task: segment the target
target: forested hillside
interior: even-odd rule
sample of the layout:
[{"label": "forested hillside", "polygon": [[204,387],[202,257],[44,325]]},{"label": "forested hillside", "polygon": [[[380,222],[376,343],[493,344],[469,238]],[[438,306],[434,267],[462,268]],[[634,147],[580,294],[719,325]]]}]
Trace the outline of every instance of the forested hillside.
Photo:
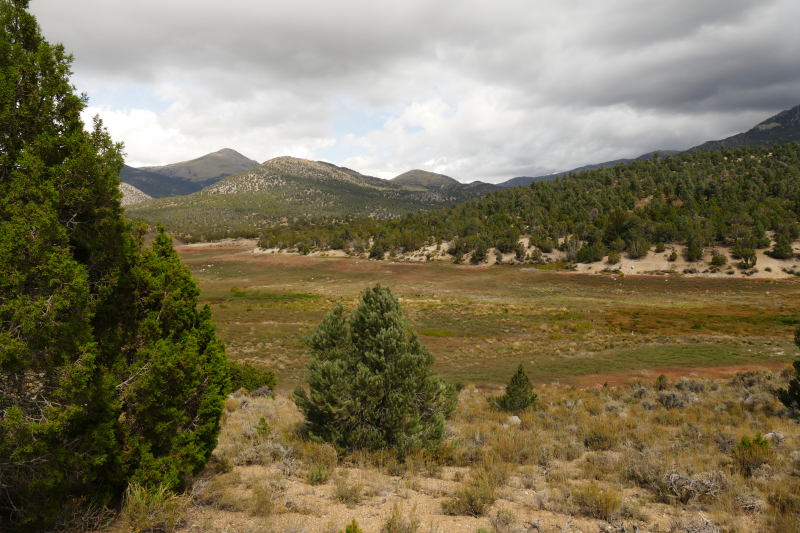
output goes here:
[{"label": "forested hillside", "polygon": [[535,182],[529,186],[510,188],[459,204],[429,212],[412,214],[390,221],[360,219],[337,222],[326,219],[304,219],[266,230],[261,243],[263,247],[365,249],[373,239],[373,256],[380,257],[378,250],[411,251],[430,241],[452,241],[451,254],[475,252],[479,255],[491,246],[505,252],[515,250],[520,235],[530,235],[532,244],[545,253],[559,245],[579,261],[599,260],[608,251],[625,251],[632,257],[647,253],[653,243],[687,242],[690,256],[715,242],[727,242],[735,245],[740,252],[770,246],[765,231],[775,231],[774,237],[785,245],[798,237],[798,214],[800,210],[800,146],[796,143],[769,148],[745,148],[734,151],[723,150],[620,164],[610,168],[574,173],[555,181]]}]

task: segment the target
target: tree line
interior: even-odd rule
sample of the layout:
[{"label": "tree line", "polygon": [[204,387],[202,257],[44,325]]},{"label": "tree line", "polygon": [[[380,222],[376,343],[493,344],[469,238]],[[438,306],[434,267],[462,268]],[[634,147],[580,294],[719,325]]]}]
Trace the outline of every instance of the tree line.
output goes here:
[{"label": "tree line", "polygon": [[722,242],[733,245],[735,254],[746,259],[754,255],[753,251],[771,246],[767,231],[773,232],[775,257],[791,257],[791,243],[800,236],[800,146],[796,142],[767,148],[755,147],[699,153],[624,163],[612,167],[567,174],[553,181],[543,181],[491,193],[487,196],[433,211],[413,213],[392,220],[304,218],[263,231],[258,242],[262,248],[292,249],[303,252],[336,248],[381,259],[386,252],[408,253],[433,244],[450,243],[449,252],[456,258],[468,254],[481,259],[492,246],[505,254],[518,250],[519,236],[530,236],[530,244],[546,254],[558,247],[568,253],[568,258],[583,262],[599,261],[605,254],[626,252],[632,259],[645,255],[654,244],[686,243],[688,260],[699,260],[705,248]]}]

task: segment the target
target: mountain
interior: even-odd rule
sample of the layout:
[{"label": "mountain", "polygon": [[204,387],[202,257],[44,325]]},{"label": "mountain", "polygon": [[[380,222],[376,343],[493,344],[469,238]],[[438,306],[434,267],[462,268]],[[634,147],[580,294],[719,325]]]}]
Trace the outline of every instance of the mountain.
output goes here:
[{"label": "mountain", "polygon": [[448,176],[418,169],[414,169],[401,174],[390,180],[391,182],[411,190],[420,190],[443,189],[449,187],[459,187],[463,185],[456,180]]},{"label": "mountain", "polygon": [[162,174],[124,165],[122,170],[119,174],[121,181],[134,187],[154,198],[161,198],[165,197],[187,195],[202,189],[203,185],[181,178],[167,176]]},{"label": "mountain", "polygon": [[234,150],[226,148],[192,160],[161,166],[140,167],[140,170],[154,172],[172,178],[182,178],[206,186],[213,184],[225,177],[239,173],[259,166],[259,162],[247,158]]},{"label": "mountain", "polygon": [[123,194],[121,201],[121,206],[127,206],[153,199],[152,197],[146,194],[137,188],[127,183],[120,183],[119,188]]},{"label": "mountain", "polygon": [[723,146],[728,149],[737,149],[749,146],[769,147],[778,144],[785,144],[795,141],[800,141],[800,104],[788,110],[783,111],[767,119],[745,132],[717,141],[709,141],[685,151],[684,153],[705,152],[719,149]]},{"label": "mountain", "polygon": [[126,210],[130,216],[140,217],[150,224],[160,220],[172,231],[182,235],[194,235],[249,230],[256,231],[261,227],[268,227],[292,217],[320,217],[367,216],[377,218],[393,218],[407,213],[438,208],[485,195],[488,191],[500,189],[494,185],[477,182],[465,185],[452,180],[456,184],[441,188],[407,187],[395,182],[361,174],[354,170],[324,162],[312,161],[285,156],[272,159],[257,167],[225,178],[202,190],[185,196],[157,199],[133,205]]},{"label": "mountain", "polygon": [[682,152],[675,150],[660,150],[647,153],[632,159],[619,159],[596,164],[587,165],[563,172],[553,174],[534,177],[519,177],[513,178],[499,184],[500,187],[505,187],[526,186],[535,181],[547,181],[554,180],[559,176],[566,174],[599,169],[601,167],[606,168],[610,168],[620,163],[629,163],[636,160],[641,161],[652,159],[658,151],[660,157],[672,156],[677,155]]}]

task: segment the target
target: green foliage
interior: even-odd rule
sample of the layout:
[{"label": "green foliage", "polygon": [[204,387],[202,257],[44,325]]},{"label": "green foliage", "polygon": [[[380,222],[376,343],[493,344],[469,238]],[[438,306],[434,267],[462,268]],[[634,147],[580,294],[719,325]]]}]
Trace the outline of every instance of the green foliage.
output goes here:
[{"label": "green foliage", "polygon": [[649,241],[641,237],[637,237],[632,240],[628,245],[628,256],[632,259],[636,259],[641,258],[646,256],[650,249],[652,245]]},{"label": "green foliage", "polygon": [[673,249],[670,254],[668,258],[668,259],[670,262],[674,262],[678,259],[678,255],[676,251],[676,250]]},{"label": "green foliage", "polygon": [[306,418],[312,437],[331,443],[341,449],[396,447],[401,453],[414,448],[428,448],[440,442],[444,435],[444,422],[454,411],[457,401],[454,388],[435,376],[430,368],[435,359],[420,342],[415,332],[409,332],[399,303],[387,288],[376,287],[365,289],[360,306],[348,317],[341,303],[325,316],[316,329],[306,340],[312,358],[307,375],[310,390],[308,394],[299,385],[294,392],[294,399]]},{"label": "green foliage", "polygon": [[264,417],[260,417],[258,424],[257,422],[256,433],[262,438],[267,438],[273,433],[274,429]]},{"label": "green foliage", "polygon": [[580,263],[592,263],[601,261],[606,252],[603,247],[595,245],[596,246],[584,245],[577,253],[575,260]]},{"label": "green foliage", "polygon": [[778,236],[770,255],[774,258],[779,259],[789,259],[794,256],[794,252],[792,248],[792,238],[788,235],[784,234]]},{"label": "green foliage", "polygon": [[617,250],[613,250],[609,252],[607,262],[612,265],[617,264],[621,262],[621,257],[620,252],[616,251]]},{"label": "green foliage", "polygon": [[311,466],[308,471],[306,477],[307,482],[312,485],[320,484],[325,482],[332,476],[332,470],[322,463],[318,463]]},{"label": "green foliage", "polygon": [[150,249],[142,250],[141,233],[122,217],[117,175],[123,163],[122,145],[113,143],[98,118],[87,132],[80,116],[87,100],[74,94],[69,80],[71,56],[45,40],[25,1],[4,1],[0,3],[0,47],[3,51],[0,104],[0,263],[0,426],[0,521],[6,530],[38,530],[54,520],[65,501],[90,501],[102,506],[119,496],[130,481],[148,487],[178,488],[182,477],[202,470],[216,444],[224,397],[229,388],[227,363],[223,346],[216,341],[209,307],[197,310],[199,292],[188,269],[182,266],[162,228]]},{"label": "green foliage", "polygon": [[275,375],[271,370],[260,370],[256,368],[248,363],[240,363],[233,361],[229,361],[229,367],[230,381],[232,390],[244,389],[248,391],[254,391],[266,386],[274,390],[277,382]]},{"label": "green foliage", "polygon": [[657,391],[662,391],[667,389],[670,387],[671,383],[669,379],[665,374],[660,374],[657,378],[654,385]]},{"label": "green foliage", "polygon": [[[791,409],[800,409],[800,378],[794,377],[788,382],[788,389],[781,388],[777,392],[778,399],[787,407]],[[800,327],[795,329],[794,341],[797,346],[800,347]],[[795,370],[795,376],[800,376],[800,360],[796,360],[792,363]]]},{"label": "green foliage", "polygon": [[769,448],[769,442],[758,433],[752,441],[745,435],[731,452],[736,468],[744,475],[748,477],[752,475],[754,470],[766,464],[770,464],[774,457]]},{"label": "green foliage", "polygon": [[491,405],[497,409],[517,413],[523,412],[528,408],[537,404],[537,395],[533,391],[533,387],[524,369],[524,365],[520,364],[508,383],[505,394],[499,397],[491,397],[486,399]]},{"label": "green foliage", "polygon": [[355,519],[353,519],[351,524],[347,525],[342,531],[341,529],[339,533],[363,533],[361,529],[359,527]]},{"label": "green foliage", "polygon": [[722,266],[726,264],[728,260],[727,256],[723,253],[719,252],[718,250],[714,249],[712,252],[712,256],[711,265],[717,267]]}]

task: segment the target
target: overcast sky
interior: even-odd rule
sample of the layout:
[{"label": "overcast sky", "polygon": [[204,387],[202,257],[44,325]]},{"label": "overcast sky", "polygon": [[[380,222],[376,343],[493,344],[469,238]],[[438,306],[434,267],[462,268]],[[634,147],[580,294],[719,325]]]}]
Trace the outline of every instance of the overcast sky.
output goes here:
[{"label": "overcast sky", "polygon": [[383,1],[145,0],[31,0],[31,7],[50,42],[61,42],[75,55],[73,83],[90,97],[89,115],[100,114],[115,140],[124,141],[131,166],[156,165],[191,159],[222,148],[232,148],[259,162],[282,155],[324,160],[387,179],[415,167],[446,174],[462,181],[500,181],[522,175],[534,176],[660,149],[682,149],[743,131],[777,112],[800,104],[800,0],[680,0],[661,2],[624,0],[490,1],[387,0]]}]

